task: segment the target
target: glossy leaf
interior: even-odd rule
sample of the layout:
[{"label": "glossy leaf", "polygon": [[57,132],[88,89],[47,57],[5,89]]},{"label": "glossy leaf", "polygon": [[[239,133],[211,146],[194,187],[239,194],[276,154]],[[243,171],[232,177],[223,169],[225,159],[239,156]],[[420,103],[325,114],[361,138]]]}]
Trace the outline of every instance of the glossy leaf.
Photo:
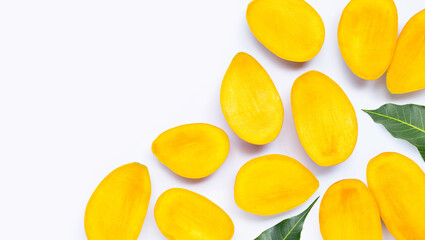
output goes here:
[{"label": "glossy leaf", "polygon": [[423,159],[425,160],[425,106],[411,104],[403,105],[390,104],[386,104],[375,110],[362,110],[370,115],[375,122],[382,124],[390,132],[392,136],[405,140],[417,147]]},{"label": "glossy leaf", "polygon": [[307,209],[300,214],[291,218],[286,219],[274,226],[265,231],[259,236],[254,240],[299,240],[301,236],[302,231],[304,222],[307,216],[311,209],[317,201],[319,196]]}]

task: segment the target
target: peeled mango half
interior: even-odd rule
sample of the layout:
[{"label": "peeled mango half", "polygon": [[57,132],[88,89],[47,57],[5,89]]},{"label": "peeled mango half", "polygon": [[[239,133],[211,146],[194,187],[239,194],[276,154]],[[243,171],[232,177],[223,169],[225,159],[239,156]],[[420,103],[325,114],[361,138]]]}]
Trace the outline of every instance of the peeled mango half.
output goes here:
[{"label": "peeled mango half", "polygon": [[322,236],[324,240],[358,240],[362,239],[373,240],[383,240],[380,215],[378,208],[374,198],[366,186],[362,181],[354,179],[346,179],[335,183],[330,186],[323,197],[320,208],[319,215],[320,228]]},{"label": "peeled mango half", "polygon": [[261,65],[252,57],[245,53],[238,53],[233,59],[224,77],[221,88],[220,97],[220,101],[223,114],[231,129],[242,139],[249,143],[259,145],[263,145],[272,141],[279,135],[283,122],[284,111],[282,102],[278,92],[270,77]]},{"label": "peeled mango half", "polygon": [[398,31],[398,18],[396,6],[392,0],[351,0],[345,8],[341,16],[338,29],[338,41],[342,56],[347,64],[354,74],[361,78],[368,80],[375,80],[384,74],[390,64],[397,41]]},{"label": "peeled mango half", "polygon": [[327,76],[317,71],[310,71],[297,78],[293,85],[291,93],[291,104],[295,125],[300,141],[310,158],[320,166],[330,166],[338,164],[344,161],[350,156],[354,149],[357,141],[358,131],[357,120],[354,108],[346,95],[339,85]]},{"label": "peeled mango half", "polygon": [[166,191],[159,197],[156,203],[154,213],[156,222],[160,230],[167,239],[174,240],[230,240],[234,233],[234,226],[232,221],[228,215],[218,206],[208,199],[198,194],[188,190],[179,188],[174,188]]},{"label": "peeled mango half", "polygon": [[250,213],[261,215],[271,215],[281,213],[294,208],[300,205],[309,199],[319,187],[319,183],[315,176],[305,167],[301,163],[294,159],[283,155],[273,154],[252,159],[241,167],[236,177],[234,191],[235,203],[242,209]]},{"label": "peeled mango half", "polygon": [[382,219],[391,234],[398,240],[420,240],[425,238],[425,226],[424,222],[425,210],[425,174],[415,162],[408,158],[400,154],[392,152],[385,152],[370,160],[367,167],[367,180],[369,188],[374,196],[378,205]]},{"label": "peeled mango half", "polygon": [[298,62],[304,62],[313,59],[319,52],[323,44],[325,36],[325,31],[324,24],[319,14],[305,0],[254,0],[248,6],[246,16],[248,24],[254,36],[268,49],[280,58],[291,61]]},{"label": "peeled mango half", "polygon": [[162,163],[178,175],[187,178],[196,179],[205,177],[216,171],[226,159],[229,152],[230,144],[227,134],[219,128],[209,124],[199,123],[193,123],[179,126],[168,130],[159,135],[154,141],[152,145],[152,152],[158,159]]},{"label": "peeled mango half", "polygon": [[148,208],[151,192],[151,184],[148,170],[145,166],[138,163],[131,163],[122,166],[116,169],[106,176],[94,191],[86,207],[84,223],[85,225],[85,230],[88,240],[137,240],[141,230]]},{"label": "peeled mango half", "polygon": [[405,25],[398,39],[393,59],[387,72],[387,87],[390,92],[394,94],[399,94],[411,92],[423,89],[425,88],[425,10],[422,11],[413,16]]}]

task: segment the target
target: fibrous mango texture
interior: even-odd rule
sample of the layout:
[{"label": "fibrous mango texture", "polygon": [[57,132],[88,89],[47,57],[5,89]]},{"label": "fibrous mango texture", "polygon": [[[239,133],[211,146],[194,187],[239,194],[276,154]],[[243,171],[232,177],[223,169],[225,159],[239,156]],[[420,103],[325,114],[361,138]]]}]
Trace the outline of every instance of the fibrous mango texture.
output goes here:
[{"label": "fibrous mango texture", "polygon": [[197,123],[192,124],[182,125],[168,130],[159,135],[154,141],[152,145],[152,152],[158,159],[162,163],[178,175],[183,177],[195,179],[206,177],[216,171],[226,159],[229,152],[230,144],[227,134],[221,129],[209,124]]},{"label": "fibrous mango texture", "polygon": [[379,208],[381,216],[390,233],[398,240],[421,240],[425,238],[425,226],[424,222],[425,212],[425,175],[418,165],[410,159],[400,154],[391,152],[386,152],[377,156],[370,161],[367,167],[367,180],[369,188],[374,196]]},{"label": "fibrous mango texture", "polygon": [[350,101],[342,89],[331,79],[327,76],[317,71],[311,71],[302,75],[294,82],[291,93],[291,105],[296,129],[300,140],[307,153],[314,162],[321,166],[330,166],[338,164],[344,161],[350,156],[356,145],[358,132],[357,118],[353,107]]},{"label": "fibrous mango texture", "polygon": [[294,159],[289,157],[277,154],[273,154],[252,159],[241,167],[236,177],[234,191],[235,202],[240,208],[250,213],[261,215],[271,215],[280,213],[294,208],[300,205],[309,199],[318,188],[319,183],[315,176],[305,167],[301,163]]},{"label": "fibrous mango texture", "polygon": [[156,222],[160,230],[167,239],[174,240],[230,240],[234,233],[234,226],[232,221],[228,215],[218,206],[208,199],[198,194],[188,190],[179,188],[174,188],[166,191],[159,197],[156,203],[154,213]]},{"label": "fibrous mango texture", "polygon": [[297,62],[304,62],[312,59],[318,54],[323,44],[325,36],[325,30],[323,22],[319,14],[305,0],[254,0],[248,6],[246,16],[248,24],[254,36],[268,49],[279,57],[286,60]]},{"label": "fibrous mango texture", "polygon": [[385,73],[392,59],[393,53],[396,45],[398,32],[398,19],[397,10],[393,0],[351,0],[342,13],[338,29],[338,41],[342,56],[347,64],[354,74],[361,78],[368,80],[375,80]]},{"label": "fibrous mango texture", "polygon": [[387,87],[390,92],[396,94],[400,94],[420,90],[425,88],[425,10],[422,11],[413,16],[405,25],[398,39],[394,55],[386,76],[387,82]]},{"label": "fibrous mango texture", "polygon": [[151,184],[148,169],[143,165],[136,163],[131,163],[122,166],[116,169],[106,176],[94,191],[86,207],[84,223],[86,233],[88,240],[137,240],[139,235],[145,218],[149,203],[151,192]]},{"label": "fibrous mango texture", "polygon": [[381,222],[378,208],[374,198],[364,183],[359,180],[353,179],[346,179],[335,183],[330,186],[323,197],[320,208],[319,215],[320,228],[322,236],[324,240],[358,240],[362,239],[367,240],[383,240]]},{"label": "fibrous mango texture", "polygon": [[221,108],[225,118],[232,130],[242,139],[250,143],[258,145],[263,145],[272,141],[278,136],[283,124],[283,117],[284,113],[282,101],[271,79],[265,70],[253,57],[245,53],[238,53],[233,59],[224,77],[221,88],[220,97]]}]

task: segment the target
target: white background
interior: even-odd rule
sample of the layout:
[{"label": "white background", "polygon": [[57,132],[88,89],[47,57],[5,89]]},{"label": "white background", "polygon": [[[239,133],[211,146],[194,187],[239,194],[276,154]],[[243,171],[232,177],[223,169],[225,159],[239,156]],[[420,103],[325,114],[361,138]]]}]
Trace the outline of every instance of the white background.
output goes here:
[{"label": "white background", "polygon": [[[85,239],[83,220],[86,203],[98,183],[113,169],[130,162],[139,162],[148,166],[152,181],[152,196],[147,216],[139,239],[151,240],[164,239],[154,222],[153,207],[158,196],[169,187],[184,187],[204,195],[222,207],[233,219],[235,226],[234,240],[253,239],[264,230],[280,221],[303,211],[316,196],[323,195],[329,185],[338,180],[348,178],[365,179],[366,164],[371,158],[384,151],[397,151],[413,159],[424,169],[425,165],[417,150],[405,141],[392,138],[382,126],[374,123],[361,109],[374,109],[387,102],[425,104],[425,91],[396,96],[387,91],[384,77],[374,81],[360,80],[348,69],[339,52],[336,34],[340,15],[348,0],[307,0],[322,16],[326,29],[326,39],[320,53],[312,61],[302,64],[287,62],[276,57],[261,45],[252,35],[245,20],[245,12],[249,0],[234,1],[224,0],[207,1],[193,0],[170,1],[90,0],[3,0],[0,4],[0,239],[9,240],[21,239],[66,240]],[[318,166],[310,160],[301,146],[294,127],[290,106],[290,91],[293,81],[301,74],[312,69],[321,71],[336,81],[346,92],[356,109],[359,125],[359,139],[353,155],[345,162],[337,166],[326,168]],[[220,110],[219,93],[222,78],[233,56],[240,51],[245,51],[257,59],[269,73],[281,96],[285,109],[284,124],[280,136],[273,142],[265,146],[253,146],[242,141],[230,130]],[[296,158],[311,170],[320,181],[321,187],[306,204],[285,213],[267,217],[245,213],[236,206],[233,199],[233,184],[238,169],[251,158],[272,153],[280,153]],[[150,151],[151,143],[161,132],[178,125],[193,122],[207,122],[224,129],[231,139],[231,150],[228,158],[218,171],[205,179],[194,181],[178,177],[157,161]],[[425,0],[397,0],[400,30],[411,16],[425,8]],[[302,236],[304,240],[320,240],[317,203],[306,221]],[[385,229],[385,239],[393,239]]]}]

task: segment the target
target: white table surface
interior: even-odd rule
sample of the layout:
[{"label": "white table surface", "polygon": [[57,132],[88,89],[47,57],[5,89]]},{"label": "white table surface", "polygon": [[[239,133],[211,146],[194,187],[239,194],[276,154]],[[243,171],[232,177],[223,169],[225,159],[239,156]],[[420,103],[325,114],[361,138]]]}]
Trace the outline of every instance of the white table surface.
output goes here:
[{"label": "white table surface", "polygon": [[[217,203],[231,216],[235,225],[235,240],[253,239],[264,230],[280,221],[303,211],[314,198],[324,194],[329,185],[340,179],[357,178],[365,181],[366,164],[371,158],[384,151],[396,151],[410,157],[425,170],[425,164],[416,149],[407,142],[393,138],[381,125],[376,124],[360,109],[374,109],[385,103],[408,103],[425,104],[425,91],[396,96],[387,92],[384,76],[375,81],[360,80],[350,71],[342,59],[337,42],[337,27],[340,15],[348,0],[307,0],[322,16],[326,29],[326,39],[320,53],[311,61],[303,64],[287,62],[276,57],[261,45],[252,35],[244,18],[248,0],[236,1],[222,0],[210,1],[188,0],[175,1],[47,0],[4,0],[0,4],[0,239],[15,240],[39,239],[48,240],[65,240],[86,239],[83,223],[84,210],[89,197],[97,185],[109,172],[123,164],[136,161],[148,165],[152,182],[152,196],[147,216],[139,239],[152,240],[164,240],[154,221],[153,208],[157,197],[168,188],[181,187],[196,191]],[[359,126],[359,137],[355,151],[347,161],[337,166],[326,168],[318,166],[310,160],[301,146],[294,127],[290,104],[290,89],[295,79],[304,72],[315,69],[327,74],[344,89],[356,109]],[[257,59],[270,74],[282,98],[285,110],[283,129],[275,141],[265,146],[253,146],[242,141],[230,130],[220,110],[219,93],[222,78],[233,56],[239,51],[245,51]],[[293,210],[273,216],[266,217],[249,214],[239,209],[233,201],[233,186],[236,173],[242,165],[252,158],[271,153],[279,153],[296,158],[313,172],[320,181],[320,188],[308,202]],[[218,171],[206,179],[194,181],[178,177],[157,161],[150,150],[151,143],[157,135],[171,127],[192,122],[206,122],[223,128],[231,139],[231,148],[229,157]],[[411,16],[425,8],[425,0],[396,0],[399,16],[399,31]],[[302,235],[303,240],[321,239],[318,218],[319,201],[307,218]],[[393,239],[385,228],[384,239]]]}]

